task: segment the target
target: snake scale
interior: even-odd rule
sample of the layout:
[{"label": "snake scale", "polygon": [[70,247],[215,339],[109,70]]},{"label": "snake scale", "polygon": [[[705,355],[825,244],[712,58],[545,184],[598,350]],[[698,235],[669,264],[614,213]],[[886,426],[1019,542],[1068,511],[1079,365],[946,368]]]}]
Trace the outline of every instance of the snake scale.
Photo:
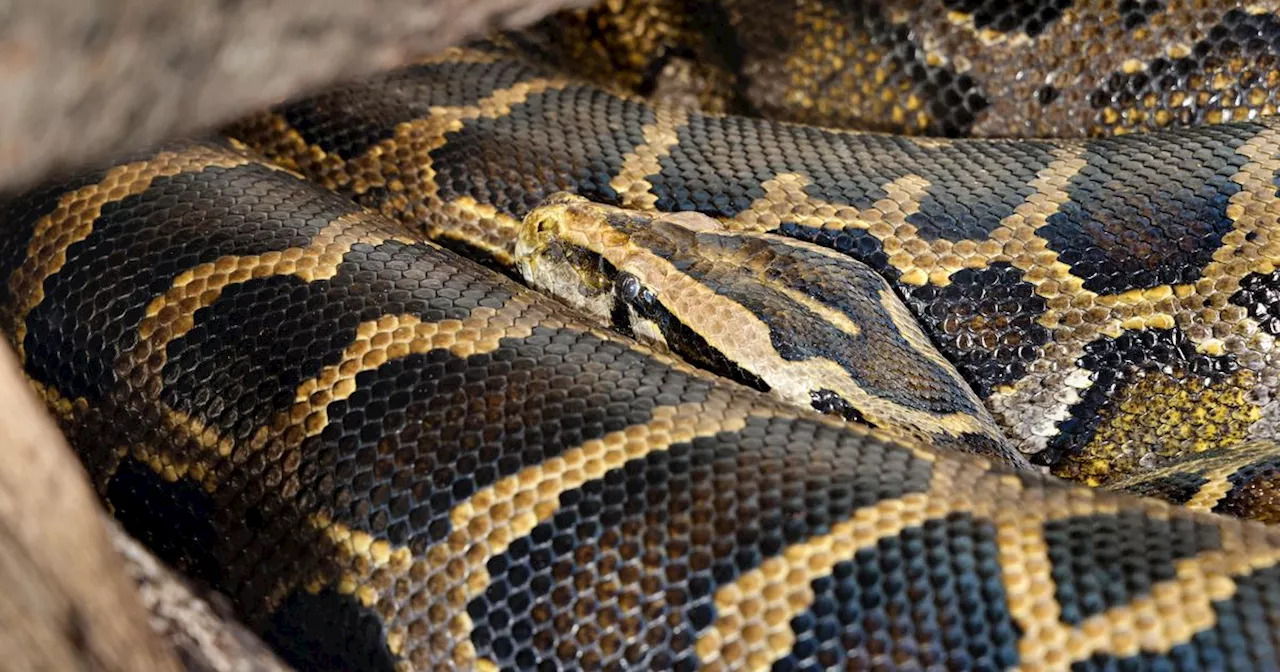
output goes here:
[{"label": "snake scale", "polygon": [[[68,176],[0,202],[0,321],[35,388],[61,423],[114,516],[163,559],[230,598],[245,621],[300,670],[512,669],[1280,669],[1280,531],[1266,524],[1275,513],[1276,336],[1280,326],[1280,130],[1261,100],[1257,120],[1077,140],[951,139],[865,134],[647,102],[572,77],[518,37],[505,36],[280,105],[230,126],[223,137],[174,142]],[[839,388],[781,390],[789,365],[820,356]],[[577,309],[514,281],[519,269]],[[737,82],[725,90],[750,103],[752,88]],[[955,15],[982,14],[961,1]]]}]

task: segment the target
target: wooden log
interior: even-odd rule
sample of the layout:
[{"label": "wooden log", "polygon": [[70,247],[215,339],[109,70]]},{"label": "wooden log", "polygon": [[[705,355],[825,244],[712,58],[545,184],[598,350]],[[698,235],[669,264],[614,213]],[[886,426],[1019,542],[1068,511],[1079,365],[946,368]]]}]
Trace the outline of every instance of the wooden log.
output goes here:
[{"label": "wooden log", "polygon": [[66,168],[173,137],[195,133],[312,88],[397,64],[497,29],[524,26],[560,7],[587,4],[589,0],[124,0],[44,0],[40,2],[0,1],[0,188],[21,187]]}]

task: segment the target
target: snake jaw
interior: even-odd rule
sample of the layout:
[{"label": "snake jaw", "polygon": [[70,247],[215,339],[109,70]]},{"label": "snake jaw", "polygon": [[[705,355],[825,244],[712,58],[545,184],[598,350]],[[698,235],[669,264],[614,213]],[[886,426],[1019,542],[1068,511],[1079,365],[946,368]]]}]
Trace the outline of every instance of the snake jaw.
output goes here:
[{"label": "snake jaw", "polygon": [[579,197],[555,194],[526,215],[519,230],[515,247],[516,266],[525,282],[536,289],[546,292],[582,312],[602,325],[611,325],[613,315],[617,312],[615,285],[617,273],[600,255],[573,244],[565,239],[566,219],[572,217],[572,200]]}]

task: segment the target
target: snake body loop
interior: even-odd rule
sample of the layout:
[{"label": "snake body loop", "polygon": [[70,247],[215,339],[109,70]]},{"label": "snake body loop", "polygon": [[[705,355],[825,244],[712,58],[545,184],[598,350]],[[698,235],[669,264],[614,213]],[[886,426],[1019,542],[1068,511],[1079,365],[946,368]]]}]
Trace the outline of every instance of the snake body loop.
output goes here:
[{"label": "snake body loop", "polygon": [[[0,324],[118,520],[166,561],[230,597],[240,616],[297,667],[316,670],[541,669],[1277,669],[1280,665],[1280,530],[1249,518],[1276,520],[1276,334],[1280,332],[1280,123],[1269,119],[1098,139],[1052,140],[907,138],[797,125],[652,103],[593,86],[511,49],[509,36],[283,104],[226,128],[228,139],[175,142],[84,171],[0,202]],[[502,276],[522,272],[577,310]],[[591,314],[652,343],[650,348],[590,322]],[[1028,460],[1053,473],[1110,489],[1088,488],[1030,469]],[[836,382],[802,376],[800,362]]]}]

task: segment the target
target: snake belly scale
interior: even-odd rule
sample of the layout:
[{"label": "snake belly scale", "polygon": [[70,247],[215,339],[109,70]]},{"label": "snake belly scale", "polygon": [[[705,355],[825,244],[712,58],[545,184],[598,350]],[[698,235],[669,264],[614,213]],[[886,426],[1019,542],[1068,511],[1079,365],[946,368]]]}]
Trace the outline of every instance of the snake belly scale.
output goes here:
[{"label": "snake belly scale", "polygon": [[[178,142],[72,176],[0,203],[8,234],[0,240],[0,317],[34,385],[57,416],[116,518],[166,560],[231,597],[241,616],[302,669],[864,669],[897,667],[1053,670],[1136,668],[1266,669],[1280,659],[1280,530],[1203,510],[1259,505],[1225,496],[1220,462],[1192,486],[1159,472],[1143,493],[1175,493],[1202,510],[1090,488],[809,411],[707,373],[585,322],[580,314],[444,248],[465,248],[509,268],[523,217],[557,190],[646,213],[697,210],[734,232],[781,234],[857,260],[883,276],[1008,432],[1015,448],[1082,480],[1125,477],[1167,444],[1181,456],[1212,432],[1222,441],[1253,438],[1274,424],[1269,296],[1275,279],[1277,128],[1265,122],[1096,141],[936,141],[864,135],[654,107],[578,83],[489,48],[466,50],[277,108],[228,129],[235,141]],[[1176,441],[1143,440],[1134,399],[1159,397],[1206,413],[1163,419]],[[1140,437],[1111,460],[1105,431],[1131,425]],[[1066,432],[1039,431],[1032,416],[1067,425]]]}]

